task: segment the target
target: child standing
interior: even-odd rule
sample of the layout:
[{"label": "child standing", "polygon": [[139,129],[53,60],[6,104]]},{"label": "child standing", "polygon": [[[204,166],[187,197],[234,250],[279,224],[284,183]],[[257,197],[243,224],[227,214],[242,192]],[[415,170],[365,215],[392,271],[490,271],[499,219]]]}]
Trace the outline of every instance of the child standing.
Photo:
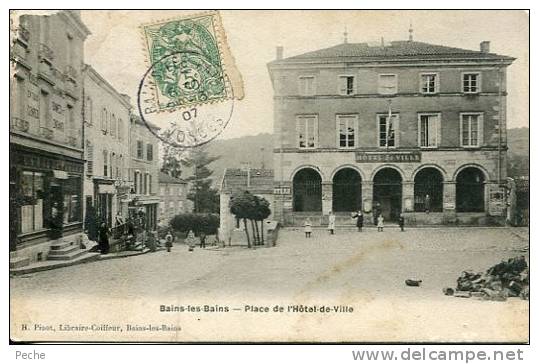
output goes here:
[{"label": "child standing", "polygon": [[399,225],[402,233],[404,230],[405,221],[404,219],[404,215],[401,213],[399,217]]},{"label": "child standing", "polygon": [[382,214],[381,213],[378,217],[377,228],[378,228],[378,232],[383,232],[384,224],[384,219]]},{"label": "child standing", "polygon": [[304,229],[306,239],[311,237],[312,229],[312,225],[310,219],[311,218],[306,218],[305,222],[304,223]]},{"label": "child standing", "polygon": [[170,231],[169,230],[165,237],[165,244],[167,251],[167,252],[171,252],[171,249],[173,245],[173,237]]},{"label": "child standing", "polygon": [[329,217],[328,230],[329,230],[331,235],[334,235],[335,227],[335,216],[331,210],[329,213]]}]

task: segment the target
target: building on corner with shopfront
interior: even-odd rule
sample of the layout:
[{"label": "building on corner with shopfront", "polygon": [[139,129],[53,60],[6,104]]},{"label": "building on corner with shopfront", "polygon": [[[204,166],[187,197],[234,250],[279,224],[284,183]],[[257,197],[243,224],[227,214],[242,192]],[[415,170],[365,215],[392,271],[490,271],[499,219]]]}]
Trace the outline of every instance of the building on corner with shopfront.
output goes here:
[{"label": "building on corner with shopfront", "polygon": [[487,224],[502,221],[505,213],[506,159],[506,69],[515,59],[491,52],[489,41],[481,42],[476,51],[414,41],[411,32],[408,40],[375,45],[345,42],[332,47],[284,58],[282,47],[278,47],[276,59],[268,64],[274,95],[274,186],[276,218],[288,225],[300,225],[308,215],[315,224],[325,224],[330,210],[337,214],[337,224],[351,223],[351,212],[362,209],[367,223],[372,223],[381,213],[387,221],[396,221],[402,212],[408,224]]},{"label": "building on corner with shopfront", "polygon": [[145,231],[153,231],[157,229],[158,215],[159,213],[158,208],[160,201],[158,193],[159,173],[159,162],[158,139],[155,134],[159,131],[159,127],[146,120],[142,120],[139,116],[132,113],[130,117],[129,135],[129,148],[130,152],[129,173],[129,179],[131,187],[129,196],[126,201],[128,204],[128,214],[130,218],[134,218],[142,213],[144,217]]},{"label": "building on corner with shopfront", "polygon": [[[70,258],[79,254],[77,250],[82,238],[82,225],[83,219],[82,196],[84,167],[82,105],[82,86],[83,44],[90,32],[81,20],[79,11],[71,10],[59,12],[49,16],[21,15],[18,24],[12,24],[10,58],[12,75],[10,88],[10,267],[19,266],[53,257]],[[57,251],[51,254],[52,244]]]}]

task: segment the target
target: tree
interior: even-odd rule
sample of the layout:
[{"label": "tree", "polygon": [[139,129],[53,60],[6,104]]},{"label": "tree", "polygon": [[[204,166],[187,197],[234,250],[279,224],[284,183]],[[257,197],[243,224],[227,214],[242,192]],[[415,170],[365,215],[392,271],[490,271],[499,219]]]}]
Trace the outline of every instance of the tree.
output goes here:
[{"label": "tree", "polygon": [[205,148],[206,147],[197,147],[191,151],[189,157],[184,164],[193,169],[193,175],[184,179],[192,186],[187,198],[194,202],[194,212],[197,213],[205,212],[210,213],[219,213],[219,195],[218,190],[212,187],[212,181],[211,176],[214,172],[208,168],[208,165],[218,159],[220,157],[209,156]]},{"label": "tree", "polygon": [[251,194],[247,191],[242,192],[235,193],[231,198],[230,205],[230,209],[231,213],[235,215],[235,217],[243,221],[245,231],[247,240],[248,248],[251,248],[251,242],[250,237],[248,231],[247,220],[252,216],[252,212],[254,209],[254,201]]},{"label": "tree", "polygon": [[[265,199],[252,194],[247,191],[239,192],[233,195],[230,202],[230,212],[235,215],[236,218],[243,220],[248,246],[250,249],[251,245],[251,241],[248,230],[247,220],[250,220],[253,240],[252,238],[254,246],[263,243],[263,221],[271,214],[271,210],[269,208],[269,202]],[[261,222],[261,229],[259,229],[258,222]]]},{"label": "tree", "polygon": [[182,165],[186,157],[185,151],[167,144],[164,144],[162,149],[163,151],[163,160],[161,168],[161,172],[165,173],[175,178],[180,178],[182,171]]}]

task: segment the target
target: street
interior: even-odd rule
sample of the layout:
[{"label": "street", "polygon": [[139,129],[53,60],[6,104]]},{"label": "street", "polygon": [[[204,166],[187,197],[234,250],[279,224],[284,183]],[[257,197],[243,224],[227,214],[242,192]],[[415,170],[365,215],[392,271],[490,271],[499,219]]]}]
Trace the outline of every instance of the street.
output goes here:
[{"label": "street", "polygon": [[[125,340],[130,339],[196,341],[236,340],[371,341],[527,341],[529,302],[513,297],[504,302],[494,302],[444,296],[441,290],[445,287],[455,287],[457,278],[463,270],[483,271],[501,260],[520,255],[528,256],[528,229],[500,228],[438,228],[410,229],[402,233],[396,228],[388,228],[380,233],[370,228],[360,233],[350,230],[329,237],[326,230],[314,230],[312,239],[306,239],[301,229],[280,231],[277,247],[250,249],[235,246],[222,249],[211,247],[190,252],[185,245],[175,245],[171,253],[163,251],[133,257],[96,262],[11,278],[12,329],[17,330],[17,323],[31,319],[44,325],[56,323],[77,324],[83,323],[118,324],[146,322],[180,324],[183,330],[175,333],[130,333],[118,338],[112,333],[55,333],[55,338],[93,338],[103,340]],[[286,306],[291,305],[337,305],[353,312],[328,313],[279,313],[263,312],[260,307]],[[161,313],[160,306],[206,305],[216,308],[214,312]],[[39,331],[19,332],[20,337],[45,337],[48,333]],[[405,279],[419,279],[423,281],[420,287],[409,287],[404,284]],[[218,312],[218,307],[229,307],[229,313]]]}]

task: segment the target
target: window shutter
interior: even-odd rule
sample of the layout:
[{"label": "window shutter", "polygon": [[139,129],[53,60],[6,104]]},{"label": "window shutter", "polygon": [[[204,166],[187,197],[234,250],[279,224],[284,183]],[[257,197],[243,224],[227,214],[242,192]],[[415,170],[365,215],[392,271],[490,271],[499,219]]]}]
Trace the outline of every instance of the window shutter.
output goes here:
[{"label": "window shutter", "polygon": [[395,147],[399,147],[400,135],[400,129],[399,125],[400,117],[399,115],[395,115],[392,119],[393,119],[393,130],[395,137]]},{"label": "window shutter", "polygon": [[483,146],[484,142],[483,131],[483,114],[479,114],[481,115],[478,115],[478,147],[479,147]]},{"label": "window shutter", "polygon": [[437,137],[436,142],[436,147],[440,147],[442,143],[442,138],[441,119],[441,114],[438,114],[436,121],[436,133]]},{"label": "window shutter", "polygon": [[358,148],[359,144],[359,126],[358,117],[357,115],[354,119],[354,148]]},{"label": "window shutter", "polygon": [[336,143],[336,147],[339,148],[340,148],[340,130],[341,120],[339,115],[337,115],[336,120],[336,129],[335,127],[336,135],[335,141]]},{"label": "window shutter", "polygon": [[314,123],[314,148],[318,148],[318,117],[314,117],[313,119]]}]

